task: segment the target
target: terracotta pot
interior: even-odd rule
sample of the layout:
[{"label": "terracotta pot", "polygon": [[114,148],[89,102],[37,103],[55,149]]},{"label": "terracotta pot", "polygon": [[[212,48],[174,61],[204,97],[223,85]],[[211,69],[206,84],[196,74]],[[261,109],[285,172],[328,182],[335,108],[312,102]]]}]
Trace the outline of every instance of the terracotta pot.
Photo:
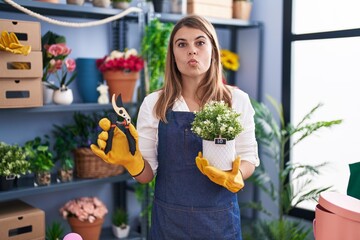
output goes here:
[{"label": "terracotta pot", "polygon": [[72,232],[77,233],[84,239],[82,240],[99,240],[104,219],[96,219],[95,222],[91,223],[87,221],[83,222],[78,219],[74,217],[71,217],[67,219],[72,231]]},{"label": "terracotta pot", "polygon": [[137,79],[139,79],[139,72],[134,72],[114,71],[107,71],[103,73],[103,76],[106,81],[108,86],[109,86],[109,92],[110,102],[113,94],[117,95],[121,94],[122,98],[122,100],[124,103],[133,101],[132,100],[134,91]]},{"label": "terracotta pot", "polygon": [[252,2],[248,1],[234,1],[233,4],[233,18],[239,19],[246,20],[246,21],[250,19],[251,12],[252,8]]}]

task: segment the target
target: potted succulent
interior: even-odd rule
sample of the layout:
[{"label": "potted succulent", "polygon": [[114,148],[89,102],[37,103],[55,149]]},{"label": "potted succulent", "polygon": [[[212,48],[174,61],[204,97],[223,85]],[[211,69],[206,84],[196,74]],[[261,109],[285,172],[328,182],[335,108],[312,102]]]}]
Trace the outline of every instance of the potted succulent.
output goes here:
[{"label": "potted succulent", "polygon": [[0,190],[8,190],[12,188],[16,183],[17,178],[25,174],[30,173],[30,163],[26,159],[26,155],[22,147],[15,145],[10,145],[0,141],[0,182],[1,182],[0,186]]},{"label": "potted succulent", "polygon": [[128,224],[128,216],[127,212],[123,209],[121,208],[117,208],[114,212],[112,216],[112,230],[114,235],[118,238],[124,238],[128,236],[130,231],[130,227]]},{"label": "potted succulent", "polygon": [[128,8],[132,0],[111,0],[113,8],[124,9]]},{"label": "potted succulent", "polygon": [[101,231],[101,228],[103,224],[105,215],[109,212],[106,206],[99,198],[95,197],[81,197],[74,199],[70,200],[64,205],[59,210],[62,217],[67,220],[72,230],[72,232],[80,234],[84,239],[99,239]]},{"label": "potted succulent", "polygon": [[96,63],[97,67],[103,75],[103,77],[109,87],[109,93],[111,98],[114,94],[119,95],[121,92],[123,102],[131,102],[136,82],[140,76],[139,72],[143,69],[144,65],[144,61],[140,55],[139,57],[137,50],[133,48],[129,49],[125,49],[123,52],[116,50],[112,51],[109,55],[97,60]]},{"label": "potted succulent", "polygon": [[26,153],[26,157],[30,164],[31,171],[35,174],[35,185],[38,186],[51,185],[51,171],[54,166],[53,155],[49,148],[49,141],[47,140],[42,141],[41,137],[35,137],[34,139],[26,142],[24,146],[24,149]]},{"label": "potted succulent", "polygon": [[[227,105],[224,101],[211,101],[205,105],[201,110],[195,113],[195,117],[191,129],[195,134],[202,138],[203,148],[203,156],[208,160],[211,165],[223,170],[232,170],[232,163],[235,158],[235,137],[243,131],[243,128],[239,120],[240,114]],[[221,160],[220,162],[218,156],[222,156]]]}]

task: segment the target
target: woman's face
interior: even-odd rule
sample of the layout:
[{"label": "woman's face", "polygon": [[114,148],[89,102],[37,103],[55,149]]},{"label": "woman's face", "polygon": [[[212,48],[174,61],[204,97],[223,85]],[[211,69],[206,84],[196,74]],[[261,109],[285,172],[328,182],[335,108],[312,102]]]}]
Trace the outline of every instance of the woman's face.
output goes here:
[{"label": "woman's face", "polygon": [[181,27],[177,32],[174,37],[173,47],[174,51],[175,60],[178,68],[183,77],[203,77],[210,67],[212,54],[212,45],[209,38],[205,33],[200,30],[186,27]]}]

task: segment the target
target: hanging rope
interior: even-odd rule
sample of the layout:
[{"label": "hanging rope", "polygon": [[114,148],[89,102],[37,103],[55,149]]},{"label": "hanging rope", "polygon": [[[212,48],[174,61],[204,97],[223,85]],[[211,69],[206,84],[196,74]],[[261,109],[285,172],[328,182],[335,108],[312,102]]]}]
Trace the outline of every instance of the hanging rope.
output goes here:
[{"label": "hanging rope", "polygon": [[117,14],[113,16],[108,17],[104,19],[87,22],[80,23],[63,21],[58,20],[44,16],[40,14],[34,12],[18,4],[11,0],[2,0],[17,9],[31,16],[39,19],[46,22],[53,24],[62,26],[79,28],[96,26],[108,23],[115,20],[122,18],[127,15],[133,12],[142,12],[142,9],[135,7],[130,7],[120,13]]}]

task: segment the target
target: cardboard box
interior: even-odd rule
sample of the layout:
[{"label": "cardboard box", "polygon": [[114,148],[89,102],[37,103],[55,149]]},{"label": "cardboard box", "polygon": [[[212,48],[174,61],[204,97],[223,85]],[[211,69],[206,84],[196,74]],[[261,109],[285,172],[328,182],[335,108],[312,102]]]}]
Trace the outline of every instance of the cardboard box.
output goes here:
[{"label": "cardboard box", "polygon": [[45,240],[45,214],[42,210],[35,208],[28,204],[19,200],[13,201],[0,203],[0,240]]},{"label": "cardboard box", "polygon": [[23,79],[11,78],[6,79],[0,79],[0,108],[17,108],[34,107],[38,107],[43,106],[43,99],[42,82],[41,78],[36,78],[30,79],[32,78]]},{"label": "cardboard box", "polygon": [[212,17],[221,18],[231,19],[232,17],[232,9],[233,1],[231,0],[224,0],[220,1],[216,0],[189,0],[187,3],[187,13],[190,14],[196,14],[208,17]]},{"label": "cardboard box", "polygon": [[35,78],[42,77],[43,73],[42,60],[42,51],[32,51],[29,55],[25,56],[23,55],[15,54],[8,52],[0,51],[0,79],[7,78]]},{"label": "cardboard box", "polygon": [[0,19],[0,33],[3,31],[14,32],[22,45],[30,45],[32,49],[32,51],[41,51],[41,27],[40,22],[20,21],[16,20]]}]

